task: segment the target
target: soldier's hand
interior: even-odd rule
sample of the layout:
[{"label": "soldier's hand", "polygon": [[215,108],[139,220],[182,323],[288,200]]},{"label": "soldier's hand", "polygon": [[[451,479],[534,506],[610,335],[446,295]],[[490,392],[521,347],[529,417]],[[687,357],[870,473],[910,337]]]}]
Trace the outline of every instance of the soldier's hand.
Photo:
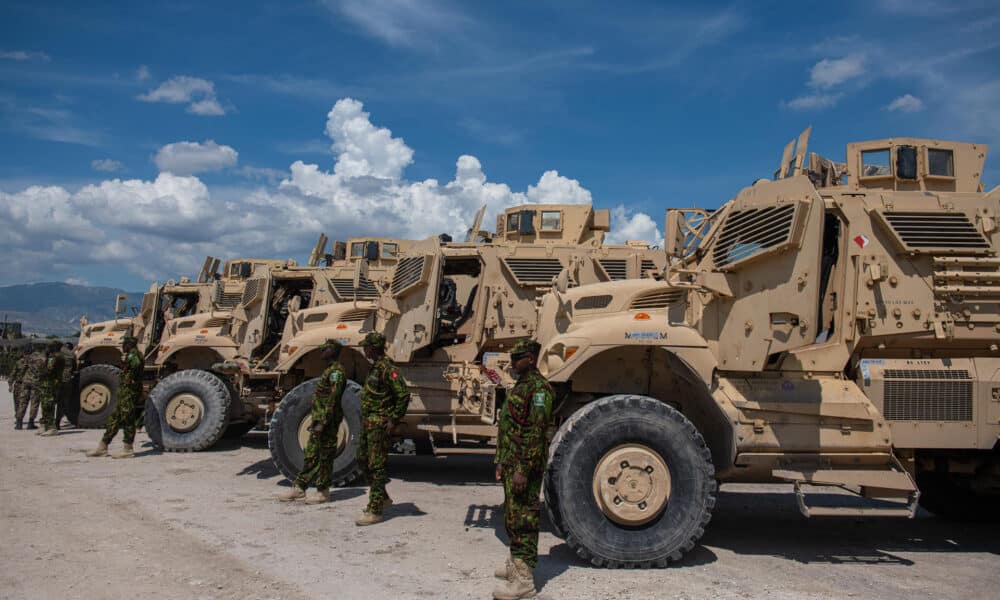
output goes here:
[{"label": "soldier's hand", "polygon": [[385,423],[385,429],[387,433],[392,433],[393,430],[395,426],[395,424],[390,420]]},{"label": "soldier's hand", "polygon": [[315,433],[320,433],[324,430],[324,425],[321,423],[316,423],[312,425],[312,431]]},{"label": "soldier's hand", "polygon": [[512,478],[512,484],[513,490],[517,493],[522,493],[526,490],[528,481],[527,477],[522,474],[518,472],[515,472]]},{"label": "soldier's hand", "polygon": [[501,481],[502,477],[502,467],[499,463],[496,467],[495,472],[495,478],[497,482]]}]

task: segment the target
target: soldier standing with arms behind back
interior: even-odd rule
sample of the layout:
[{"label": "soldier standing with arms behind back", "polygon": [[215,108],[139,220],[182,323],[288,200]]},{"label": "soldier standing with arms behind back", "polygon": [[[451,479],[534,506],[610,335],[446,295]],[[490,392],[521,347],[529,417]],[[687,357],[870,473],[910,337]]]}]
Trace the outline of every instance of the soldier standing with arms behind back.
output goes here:
[{"label": "soldier standing with arms behind back", "polygon": [[37,429],[34,421],[39,409],[39,403],[41,396],[41,386],[44,378],[46,363],[46,358],[40,349],[30,346],[29,353],[27,358],[25,371],[21,378],[22,386],[23,401],[28,411],[28,421],[26,429],[30,430]]},{"label": "soldier standing with arms behind back", "polygon": [[65,363],[61,351],[62,343],[58,341],[53,341],[48,344],[45,356],[45,367],[44,374],[41,384],[41,423],[43,431],[38,435],[45,436],[52,436],[57,435],[57,428],[56,417],[57,409],[56,405],[61,396],[62,380]]},{"label": "soldier standing with arms behind back", "polygon": [[336,455],[338,432],[344,415],[341,402],[347,379],[343,368],[338,360],[343,346],[335,340],[328,340],[320,347],[322,360],[329,365],[319,378],[312,400],[310,435],[305,451],[304,467],[294,481],[290,492],[278,497],[281,501],[290,502],[306,496],[306,489],[312,484],[316,485],[317,495],[305,499],[306,504],[316,504],[329,502],[333,463]]},{"label": "soldier standing with arms behind back", "polygon": [[119,376],[118,402],[109,420],[104,434],[97,448],[86,455],[90,457],[108,457],[108,447],[119,429],[123,430],[123,451],[112,458],[134,458],[133,442],[138,424],[138,416],[143,408],[142,381],[144,362],[142,355],[137,351],[137,339],[130,334],[121,338],[124,355]]},{"label": "soldier standing with arms behind back", "polygon": [[76,391],[76,387],[73,383],[76,371],[76,357],[73,351],[73,344],[66,342],[60,350],[64,363],[61,379],[61,393],[56,403],[55,428],[58,432],[65,410],[70,395]]},{"label": "soldier standing with arms behind back", "polygon": [[24,388],[23,377],[27,369],[28,352],[25,350],[20,350],[16,359],[8,380],[8,386],[13,396],[15,409],[15,430],[21,430],[23,427],[23,420],[27,407],[25,400],[23,388]]},{"label": "soldier standing with arms behind back", "polygon": [[553,389],[536,367],[539,345],[531,340],[520,340],[511,351],[511,366],[518,379],[512,390],[508,393],[499,420],[496,477],[504,485],[504,522],[510,545],[510,554],[505,564],[496,571],[495,576],[506,581],[493,592],[495,600],[512,600],[533,597],[537,594],[532,571],[537,565],[541,487],[548,454],[548,432],[552,417]]},{"label": "soldier standing with arms behind back", "polygon": [[387,476],[386,464],[391,442],[391,432],[396,423],[405,415],[410,399],[410,393],[405,381],[392,361],[385,354],[386,339],[378,332],[369,332],[361,344],[367,358],[374,362],[365,382],[362,398],[362,428],[359,446],[358,457],[370,486],[368,506],[356,523],[360,527],[382,522],[384,510],[393,503],[386,492]]}]

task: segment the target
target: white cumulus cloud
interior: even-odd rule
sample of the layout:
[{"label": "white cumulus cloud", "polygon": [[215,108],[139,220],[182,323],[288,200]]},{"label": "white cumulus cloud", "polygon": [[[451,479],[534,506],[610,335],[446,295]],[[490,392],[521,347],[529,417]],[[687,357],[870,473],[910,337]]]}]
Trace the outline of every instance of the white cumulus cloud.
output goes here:
[{"label": "white cumulus cloud", "polygon": [[[159,102],[175,104],[188,104],[187,112],[204,116],[219,116],[224,115],[225,111],[216,97],[214,82],[202,78],[183,76],[175,76],[146,93],[139,96],[139,100],[147,102]],[[140,68],[139,77],[143,74]]]},{"label": "white cumulus cloud", "polygon": [[631,211],[623,205],[618,205],[611,210],[611,230],[607,237],[607,242],[620,244],[630,240],[646,241],[654,245],[662,247],[663,243],[663,236],[656,222],[646,213]]},{"label": "white cumulus cloud", "polygon": [[35,60],[43,62],[48,62],[52,59],[45,52],[39,52],[19,50],[14,51],[0,51],[0,59],[19,61],[19,62]]},{"label": "white cumulus cloud", "polygon": [[168,144],[160,148],[153,160],[161,172],[168,172],[179,175],[187,175],[211,171],[216,171],[237,165],[238,153],[233,147],[218,144],[212,140],[208,140],[203,143],[184,141]]},{"label": "white cumulus cloud", "polygon": [[820,61],[813,66],[810,73],[809,87],[822,89],[829,89],[861,76],[865,73],[866,60],[864,55],[858,54],[853,54],[839,59],[825,59]]},{"label": "white cumulus cloud", "polygon": [[910,94],[906,94],[893,100],[886,108],[888,111],[896,111],[906,113],[911,113],[923,110],[924,104],[922,100]]},{"label": "white cumulus cloud", "polygon": [[834,106],[841,98],[843,94],[807,94],[795,98],[787,102],[783,102],[782,106],[795,110],[809,110],[827,108]]}]

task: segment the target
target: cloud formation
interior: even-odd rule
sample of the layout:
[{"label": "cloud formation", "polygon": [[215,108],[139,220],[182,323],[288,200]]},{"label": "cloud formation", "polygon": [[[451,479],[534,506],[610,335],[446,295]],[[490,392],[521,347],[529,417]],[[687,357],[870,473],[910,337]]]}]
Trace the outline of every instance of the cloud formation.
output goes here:
[{"label": "cloud formation", "polygon": [[119,161],[111,159],[96,159],[90,162],[93,170],[104,172],[116,172],[124,169],[124,165]]},{"label": "cloud formation", "polygon": [[[320,231],[335,239],[359,235],[378,235],[416,239],[447,232],[461,239],[480,206],[487,205],[487,226],[498,212],[513,205],[544,202],[588,204],[592,193],[576,180],[552,170],[543,171],[537,182],[518,192],[505,183],[489,181],[481,162],[472,155],[459,155],[450,181],[405,179],[404,170],[413,160],[413,150],[392,132],[373,123],[360,102],[347,98],[337,101],[327,116],[326,130],[335,158],[332,170],[296,160],[286,172],[253,167],[246,175],[284,176],[279,184],[250,189],[225,187],[212,190],[191,173],[237,165],[237,150],[211,142],[179,142],[162,147],[156,161],[163,171],[153,181],[113,179],[72,192],[61,187],[31,187],[13,194],[0,193],[0,219],[12,226],[4,229],[4,248],[10,248],[9,259],[0,263],[0,279],[15,282],[38,278],[57,280],[76,275],[79,267],[97,265],[124,270],[144,280],[160,280],[194,272],[206,254],[222,257],[245,255],[286,258],[305,254]],[[618,206],[613,212],[612,240],[641,239],[661,244],[662,234],[652,217]]]},{"label": "cloud formation", "polygon": [[203,143],[184,141],[168,144],[160,148],[153,160],[161,172],[168,172],[178,175],[189,175],[203,172],[216,171],[236,165],[238,160],[238,152],[230,146],[220,145],[213,140],[208,140]]},{"label": "cloud formation", "polygon": [[[175,76],[146,93],[139,96],[139,100],[147,102],[160,102],[174,104],[188,104],[186,112],[202,116],[224,116],[225,111],[216,96],[214,83],[205,79],[186,76]],[[141,69],[137,76],[142,77]]]},{"label": "cloud formation", "polygon": [[13,51],[0,51],[0,59],[7,60],[12,60],[21,62],[26,61],[37,60],[43,62],[49,62],[51,59],[49,55],[43,52],[39,52],[19,50]]},{"label": "cloud formation", "polygon": [[906,94],[896,98],[886,107],[887,110],[896,112],[911,113],[920,111],[924,109],[924,104],[922,100],[910,94]]},{"label": "cloud formation", "polygon": [[815,64],[810,71],[809,87],[823,89],[829,89],[861,76],[865,73],[865,65],[866,61],[864,55],[854,54],[838,59],[824,59]]}]

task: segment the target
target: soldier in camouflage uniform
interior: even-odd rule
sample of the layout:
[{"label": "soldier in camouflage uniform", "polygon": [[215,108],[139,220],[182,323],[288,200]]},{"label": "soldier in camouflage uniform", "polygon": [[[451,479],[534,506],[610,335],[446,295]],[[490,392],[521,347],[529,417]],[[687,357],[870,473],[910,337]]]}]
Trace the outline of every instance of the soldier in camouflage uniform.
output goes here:
[{"label": "soldier in camouflage uniform", "polygon": [[123,452],[113,455],[113,458],[134,458],[133,442],[139,422],[138,416],[143,411],[142,380],[144,361],[142,355],[137,349],[137,339],[129,334],[122,338],[122,346],[124,354],[119,375],[118,396],[117,404],[109,420],[104,434],[97,448],[86,455],[92,457],[108,457],[108,446],[119,430],[123,430]]},{"label": "soldier in camouflage uniform", "polygon": [[552,419],[553,389],[536,368],[539,345],[531,340],[520,340],[513,348],[511,354],[511,367],[518,378],[514,387],[507,395],[499,420],[496,477],[504,485],[504,522],[510,545],[510,555],[504,565],[494,574],[505,582],[493,592],[496,600],[511,600],[532,597],[537,593],[533,578],[533,570],[537,565],[537,549],[539,530],[540,494],[548,452],[548,431]]},{"label": "soldier in camouflage uniform", "polygon": [[39,349],[32,349],[27,357],[25,371],[21,378],[22,386],[23,401],[28,411],[28,421],[26,429],[32,430],[37,428],[34,422],[39,409],[39,404],[41,397],[41,386],[44,379],[46,360],[44,353]]},{"label": "soldier in camouflage uniform", "polygon": [[66,342],[60,350],[63,360],[63,369],[61,377],[61,393],[56,403],[55,428],[58,432],[70,395],[76,392],[76,387],[72,384],[76,373],[76,357],[73,351],[73,344]]},{"label": "soldier in camouflage uniform", "polygon": [[314,483],[318,494],[305,499],[306,504],[316,504],[329,502],[333,463],[336,456],[338,431],[343,419],[343,410],[341,400],[346,386],[347,378],[344,369],[338,361],[342,346],[337,340],[328,340],[320,347],[322,360],[329,365],[319,378],[312,400],[310,435],[305,451],[305,459],[303,469],[295,479],[291,491],[278,497],[280,501],[289,502],[306,497],[306,489]]},{"label": "soldier in camouflage uniform", "polygon": [[386,465],[391,442],[391,432],[396,423],[405,415],[410,399],[410,393],[407,385],[394,364],[385,354],[386,339],[380,333],[370,332],[360,345],[364,348],[366,357],[374,363],[365,382],[362,398],[362,427],[358,452],[358,458],[370,485],[368,506],[356,523],[359,527],[371,525],[383,521],[383,510],[393,503],[385,491],[388,480]]},{"label": "soldier in camouflage uniform", "polygon": [[45,436],[52,436],[57,434],[56,421],[56,405],[61,395],[62,379],[64,367],[64,361],[60,351],[62,346],[61,342],[53,341],[48,344],[45,356],[45,369],[41,384],[41,418],[42,432],[38,435]]},{"label": "soldier in camouflage uniform", "polygon": [[20,351],[19,355],[16,360],[13,367],[8,380],[8,386],[13,397],[15,409],[15,429],[20,431],[23,427],[23,419],[26,412],[27,406],[24,395],[24,390],[23,377],[27,369],[27,359],[28,355],[27,351]]}]

